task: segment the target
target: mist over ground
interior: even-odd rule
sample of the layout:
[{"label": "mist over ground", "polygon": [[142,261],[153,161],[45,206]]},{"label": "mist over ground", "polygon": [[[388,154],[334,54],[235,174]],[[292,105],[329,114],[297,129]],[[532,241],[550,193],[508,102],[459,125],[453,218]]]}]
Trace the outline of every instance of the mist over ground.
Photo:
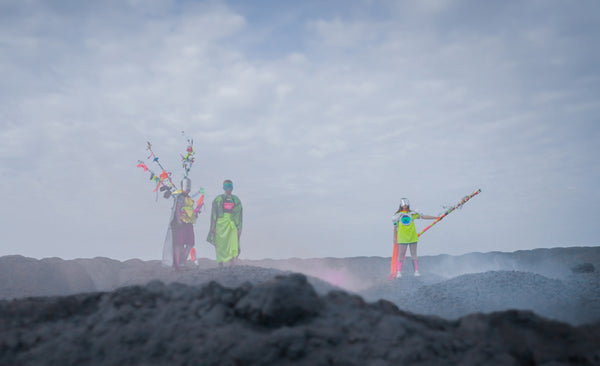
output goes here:
[{"label": "mist over ground", "polygon": [[204,258],[190,263],[181,271],[163,267],[159,261],[130,260],[123,262],[105,258],[66,260],[51,258],[39,260],[18,256],[0,257],[0,335],[0,364],[113,364],[117,363],[170,364],[192,364],[199,361],[208,365],[263,364],[282,363],[304,365],[386,365],[391,364],[422,365],[443,363],[517,365],[559,364],[564,365],[600,365],[600,246],[529,250],[510,253],[472,253],[460,256],[423,256],[420,261],[421,277],[413,277],[409,269],[401,279],[387,279],[390,258],[370,257],[241,261],[236,267],[217,267],[214,261]]},{"label": "mist over ground", "polygon": [[[8,299],[35,296],[65,295],[84,292],[112,291],[121,286],[142,285],[155,280],[170,283],[178,282],[197,286],[213,280],[230,287],[241,286],[244,282],[261,283],[276,275],[295,272],[307,275],[311,284],[322,294],[332,289],[339,289],[360,295],[370,302],[385,299],[394,303],[402,310],[452,319],[476,312],[488,312],[511,309],[532,310],[542,316],[575,324],[580,324],[600,320],[600,287],[596,268],[600,268],[600,247],[578,247],[529,250],[507,253],[497,252],[468,254],[460,256],[439,255],[420,257],[421,277],[413,277],[410,262],[405,266],[403,279],[388,280],[390,258],[377,257],[329,258],[273,260],[241,260],[238,266],[218,268],[214,260],[200,259],[195,263],[189,262],[182,272],[164,266],[158,261],[131,260],[123,262],[105,258],[66,260],[55,258],[37,260],[20,256],[0,257],[0,298]],[[575,269],[584,264],[591,266],[592,270],[584,273]]]}]

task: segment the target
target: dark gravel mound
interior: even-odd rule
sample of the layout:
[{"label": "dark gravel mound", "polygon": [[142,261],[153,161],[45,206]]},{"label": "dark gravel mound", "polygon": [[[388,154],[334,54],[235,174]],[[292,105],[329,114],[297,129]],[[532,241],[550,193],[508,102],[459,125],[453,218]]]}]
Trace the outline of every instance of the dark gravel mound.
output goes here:
[{"label": "dark gravel mound", "polygon": [[[289,271],[248,265],[241,265],[230,267],[218,267],[213,260],[201,260],[199,265],[190,263],[180,271],[175,271],[171,268],[163,267],[160,261],[144,261],[134,259],[123,262],[101,257],[90,259],[65,260],[58,258],[50,258],[38,260],[21,256],[0,256],[0,299],[10,299],[37,296],[45,296],[68,295],[87,292],[111,291],[123,286],[144,285],[154,280],[158,280],[167,283],[177,282],[192,285],[200,285],[214,280],[225,286],[234,287],[240,286],[245,282],[258,283],[273,279],[276,275],[293,273]],[[309,276],[309,281],[320,294],[339,288],[321,279]]]},{"label": "dark gravel mound", "polygon": [[399,308],[408,311],[454,319],[472,313],[482,312],[487,313],[510,309],[531,310],[542,316],[575,324],[600,321],[600,277],[591,275],[583,276],[572,276],[565,280],[551,279],[538,274],[514,271],[490,271],[483,273],[468,274],[441,281],[439,277],[427,274],[419,278],[407,277],[380,284],[361,293],[370,301],[381,298],[394,302]]},{"label": "dark gravel mound", "polygon": [[591,263],[582,263],[571,268],[572,272],[575,273],[591,273],[595,272],[595,266]]},{"label": "dark gravel mound", "polygon": [[537,274],[513,271],[492,271],[484,273],[463,275],[419,290],[414,294],[415,300],[405,299],[399,300],[401,304],[405,303],[411,307],[416,306],[422,309],[430,309],[432,313],[438,314],[451,318],[462,316],[472,312],[490,312],[509,309],[535,310],[541,315],[547,316],[560,310],[560,307],[569,302],[568,289],[560,280],[549,279]]},{"label": "dark gravel mound", "polygon": [[411,296],[418,290],[424,287],[430,286],[442,282],[447,281],[447,278],[431,273],[423,273],[423,275],[419,277],[415,277],[411,274],[402,276],[402,278],[390,280],[388,278],[380,279],[372,286],[365,290],[359,291],[359,294],[369,301],[375,301],[379,299],[385,299],[391,301]]},{"label": "dark gravel mound", "polygon": [[588,270],[600,266],[600,247],[565,248],[540,249],[510,253],[474,253],[453,257],[445,255],[420,258],[422,277],[413,277],[411,265],[405,266],[404,278],[391,281],[387,279],[390,259],[378,257],[328,258],[273,260],[243,260],[238,266],[219,268],[214,260],[202,259],[196,264],[191,263],[180,272],[162,266],[160,261],[143,261],[134,259],[122,262],[107,258],[65,260],[54,258],[39,260],[17,256],[0,257],[0,299],[23,298],[33,296],[49,296],[112,291],[124,286],[141,285],[157,280],[167,284],[175,282],[197,287],[215,281],[223,286],[237,288],[247,282],[255,285],[273,280],[275,276],[299,272],[304,274],[320,296],[332,290],[343,289],[363,296],[367,301],[388,300],[393,302],[402,310],[452,319],[476,312],[489,312],[514,309],[531,310],[542,316],[576,325],[600,321],[600,272]]},{"label": "dark gravel mound", "polygon": [[573,275],[566,279],[565,283],[569,289],[571,296],[570,304],[574,305],[569,313],[569,318],[564,318],[572,324],[582,324],[594,321],[600,321],[600,273],[595,272],[593,273],[586,273]]},{"label": "dark gravel mound", "polygon": [[65,261],[59,258],[50,258],[38,260],[21,256],[5,256],[0,258],[0,299],[15,298],[31,296],[41,296],[64,295],[96,290],[93,281],[85,267],[74,261]]},{"label": "dark gravel mound", "polygon": [[145,286],[124,287],[113,292],[83,294],[61,297],[32,298],[0,302],[0,365],[76,365],[136,364],[151,365],[266,365],[283,364],[306,365],[435,365],[448,364],[483,365],[600,365],[600,324],[577,327],[544,319],[525,311],[512,311],[470,316],[453,321],[425,317],[403,312],[390,302],[365,303],[360,297],[337,290],[321,297],[300,273],[275,278],[256,285],[248,284],[229,289],[213,281],[200,287],[174,283],[168,285],[155,281]]},{"label": "dark gravel mound", "polygon": [[600,266],[600,246],[589,247],[545,248],[509,252],[470,253],[458,256],[442,255],[420,258],[420,267],[424,270],[432,271],[445,277],[455,277],[462,274],[506,270],[537,273],[550,278],[560,278],[572,274],[571,268],[584,263],[589,263],[597,267]]},{"label": "dark gravel mound", "polygon": [[[123,285],[130,285],[145,284],[152,280],[159,280],[166,283],[170,283],[175,282],[190,285],[198,286],[213,281],[218,282],[220,285],[228,287],[238,287],[246,283],[257,284],[272,280],[277,276],[289,274],[293,272],[268,268],[245,265],[218,267],[204,269],[200,269],[195,266],[189,266],[181,271],[175,271],[169,268],[165,269],[164,268],[143,280],[137,277],[129,282],[124,282]],[[320,279],[308,276],[308,280],[319,294],[324,294],[332,290],[338,290],[340,289]]]}]

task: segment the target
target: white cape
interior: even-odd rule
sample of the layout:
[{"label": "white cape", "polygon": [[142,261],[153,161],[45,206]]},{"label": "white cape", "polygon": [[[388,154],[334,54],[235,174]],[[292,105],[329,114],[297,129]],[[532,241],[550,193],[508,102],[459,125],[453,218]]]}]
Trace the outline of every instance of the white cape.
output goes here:
[{"label": "white cape", "polygon": [[162,266],[169,267],[173,266],[173,244],[172,229],[171,224],[175,217],[175,211],[177,199],[176,200],[176,195],[172,195],[173,199],[173,204],[170,217],[168,224],[168,228],[164,242],[162,260]]}]

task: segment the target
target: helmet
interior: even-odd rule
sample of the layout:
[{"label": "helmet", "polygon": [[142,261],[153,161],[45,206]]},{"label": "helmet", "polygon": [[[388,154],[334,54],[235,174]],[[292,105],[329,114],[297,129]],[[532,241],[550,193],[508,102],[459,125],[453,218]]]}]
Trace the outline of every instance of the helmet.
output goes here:
[{"label": "helmet", "polygon": [[191,189],[191,180],[188,178],[186,177],[182,179],[181,183],[182,191],[190,191]]},{"label": "helmet", "polygon": [[408,199],[406,198],[402,198],[400,202],[400,207],[405,207],[403,206],[409,207],[410,205],[410,203]]}]

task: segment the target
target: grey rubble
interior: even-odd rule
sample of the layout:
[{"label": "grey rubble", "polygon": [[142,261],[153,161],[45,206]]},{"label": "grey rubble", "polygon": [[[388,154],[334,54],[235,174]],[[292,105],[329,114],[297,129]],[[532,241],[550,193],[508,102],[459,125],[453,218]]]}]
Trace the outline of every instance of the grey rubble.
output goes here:
[{"label": "grey rubble", "polygon": [[159,261],[130,260],[122,262],[107,258],[64,260],[55,257],[39,260],[17,256],[0,257],[0,299],[14,299],[36,296],[70,295],[86,292],[111,291],[124,286],[145,285],[154,279],[168,284],[176,282],[197,286],[216,281],[226,287],[239,287],[246,282],[257,284],[270,280],[275,276],[293,273],[304,273],[319,295],[323,295],[332,290],[341,289],[360,295],[367,301],[388,300],[403,310],[424,315],[432,315],[454,320],[469,314],[481,312],[486,313],[511,309],[530,310],[543,317],[576,325],[589,324],[600,320],[600,271],[600,247],[571,247],[520,251],[512,253],[493,252],[489,253],[472,253],[460,256],[425,256],[420,258],[422,277],[412,277],[410,263],[405,265],[404,278],[391,281],[387,279],[390,259],[378,257],[330,258],[241,261],[242,265],[231,268],[217,268],[214,261],[205,259],[181,272],[162,267]]},{"label": "grey rubble", "polygon": [[401,312],[393,303],[383,300],[368,304],[359,296],[340,291],[333,291],[320,296],[302,273],[274,277],[261,283],[228,288],[213,281],[200,286],[154,281],[144,286],[123,287],[112,292],[100,292],[57,297],[39,297],[0,302],[0,365],[103,365],[129,364],[152,365],[270,365],[279,364],[302,365],[437,365],[446,364],[481,365],[600,365],[600,322],[577,327],[545,319],[527,311],[511,311],[470,315],[453,321]]}]

